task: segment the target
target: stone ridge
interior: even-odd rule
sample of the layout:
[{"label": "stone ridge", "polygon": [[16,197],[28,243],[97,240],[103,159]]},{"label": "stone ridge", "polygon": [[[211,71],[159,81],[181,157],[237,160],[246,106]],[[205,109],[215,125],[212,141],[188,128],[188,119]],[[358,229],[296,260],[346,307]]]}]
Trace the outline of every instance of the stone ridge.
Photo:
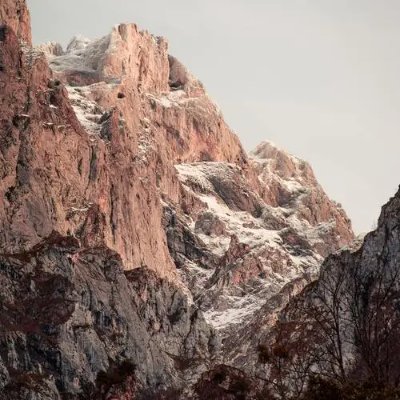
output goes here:
[{"label": "stone ridge", "polygon": [[96,101],[102,108],[110,108],[116,105],[114,94],[119,87],[121,96],[117,105],[124,106],[126,102],[131,103],[132,99],[127,98],[127,93],[134,91],[138,94],[144,114],[144,118],[148,119],[162,131],[163,137],[159,139],[170,148],[169,157],[175,160],[189,162],[208,160],[236,162],[246,162],[246,157],[238,139],[225,123],[219,110],[207,95],[201,83],[175,58],[169,55],[167,41],[162,38],[154,36],[145,31],[139,31],[135,24],[122,24],[113,28],[111,34],[95,41],[84,41],[77,47],[68,45],[66,53],[59,56],[48,53],[50,65],[57,76],[71,86],[85,86],[85,96]]},{"label": "stone ridge", "polygon": [[[167,208],[168,219],[166,223],[169,246],[182,277],[191,290],[207,319],[228,342],[236,336],[238,326],[243,326],[267,303],[293,282],[298,281],[297,292],[313,278],[315,279],[324,256],[351,242],[353,235],[347,218],[342,210],[329,200],[314,178],[310,166],[280,151],[273,158],[253,159],[251,164],[261,173],[256,184],[239,165],[220,162],[207,162],[175,165],[183,188],[189,197],[196,200],[189,207],[185,204],[182,211],[170,204]],[[276,188],[279,196],[274,202],[264,197],[264,189]],[[287,161],[278,164],[286,173],[282,173],[277,167],[277,159]],[[319,203],[313,204],[315,198],[319,199]]]},{"label": "stone ridge", "polygon": [[[277,207],[292,208],[298,219],[306,221],[311,226],[317,226],[321,224],[331,224],[336,234],[332,234],[329,229],[325,232],[321,230],[317,235],[322,241],[317,251],[323,256],[329,255],[333,248],[340,248],[350,244],[354,238],[354,234],[351,227],[351,222],[340,204],[329,199],[321,186],[316,179],[313,170],[307,162],[291,155],[269,142],[264,142],[259,145],[250,154],[254,168],[262,184],[259,194],[267,203]],[[307,227],[303,226],[303,231],[307,231]]]}]

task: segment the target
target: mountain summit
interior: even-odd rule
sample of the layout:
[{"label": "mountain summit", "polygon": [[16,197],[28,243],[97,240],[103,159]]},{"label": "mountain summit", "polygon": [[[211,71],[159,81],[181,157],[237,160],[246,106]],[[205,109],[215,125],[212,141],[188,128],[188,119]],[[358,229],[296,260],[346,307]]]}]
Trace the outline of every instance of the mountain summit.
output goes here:
[{"label": "mountain summit", "polygon": [[[0,196],[0,279],[2,286],[0,309],[0,386],[3,399],[189,399],[204,399],[212,393],[219,399],[251,399],[266,389],[265,384],[276,371],[265,367],[258,356],[260,347],[278,343],[282,319],[312,324],[294,305],[296,299],[308,305],[328,274],[347,263],[355,270],[358,258],[368,264],[367,258],[350,251],[354,238],[350,221],[339,204],[329,199],[316,179],[310,165],[269,142],[263,142],[248,155],[199,80],[168,52],[168,42],[130,24],[120,24],[98,41],[75,36],[65,50],[55,42],[32,48],[28,11],[24,1],[4,0],[0,6],[0,127]],[[395,220],[395,205],[386,207],[377,233],[367,238],[363,256],[380,240],[390,241],[386,219]],[[292,328],[288,329],[288,341],[306,330]],[[356,357],[353,346],[342,361]],[[318,281],[322,260],[331,254],[324,265]],[[393,257],[381,248],[382,257]]]}]

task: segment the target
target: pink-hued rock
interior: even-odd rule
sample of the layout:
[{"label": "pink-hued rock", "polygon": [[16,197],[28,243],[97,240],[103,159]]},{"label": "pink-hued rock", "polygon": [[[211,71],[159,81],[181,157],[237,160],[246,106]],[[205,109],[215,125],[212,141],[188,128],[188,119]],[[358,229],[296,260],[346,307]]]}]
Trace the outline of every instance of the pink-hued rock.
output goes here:
[{"label": "pink-hued rock", "polygon": [[168,55],[167,51],[168,45],[165,39],[154,36],[145,31],[139,31],[135,24],[121,24],[113,28],[111,34],[101,40],[108,46],[104,52],[100,54],[100,61],[97,67],[101,79],[107,82],[121,82],[126,81],[131,82],[139,91],[148,91],[157,93],[168,90],[168,75],[169,71],[168,62]]},{"label": "pink-hued rock", "polygon": [[263,142],[251,153],[252,165],[258,176],[260,183],[260,196],[269,204],[280,207],[293,208],[299,219],[306,221],[312,226],[318,226],[318,224],[331,224],[332,229],[320,232],[320,236],[323,240],[326,246],[319,246],[318,252],[324,256],[329,255],[333,248],[339,248],[350,243],[354,238],[350,220],[340,205],[328,198],[322,187],[315,178],[312,168],[308,163],[289,154],[268,142]]},{"label": "pink-hued rock", "polygon": [[32,40],[31,39],[30,16],[29,12],[27,8],[25,0],[2,0],[0,4],[0,25],[8,25],[15,33],[20,40],[26,42],[26,44],[30,45]]},{"label": "pink-hued rock", "polygon": [[[307,164],[265,143],[257,148],[250,160],[245,153],[237,137],[225,123],[221,113],[207,95],[201,83],[177,60],[168,54],[167,41],[140,30],[133,23],[115,26],[109,35],[94,41],[79,37],[73,39],[64,53],[57,45],[49,45],[36,49],[24,46],[22,54],[11,28],[6,28],[1,46],[2,70],[0,78],[4,94],[1,107],[3,117],[2,138],[3,143],[1,192],[5,200],[0,210],[2,230],[1,251],[11,253],[29,249],[53,231],[78,237],[84,245],[105,244],[120,254],[126,269],[132,269],[144,265],[175,280],[175,266],[168,249],[163,223],[163,205],[165,201],[179,208],[195,219],[207,206],[181,186],[174,165],[183,163],[206,162],[221,162],[222,168],[213,178],[215,189],[229,208],[249,213],[252,218],[260,219],[263,206],[288,210],[278,215],[272,211],[263,216],[265,228],[279,231],[280,238],[290,246],[303,246],[304,242],[297,232],[288,231],[287,219],[294,216],[317,237],[311,247],[319,254],[324,255],[351,240],[352,234],[349,222],[343,211],[327,198]],[[251,276],[245,270],[257,262],[247,261],[236,267],[236,276]],[[222,163],[233,163],[239,170],[232,169],[228,179],[223,178],[226,169]],[[66,87],[53,77],[41,52],[46,53],[55,77],[66,83]],[[246,230],[256,228],[257,222],[244,222]],[[29,13],[24,8],[19,15]]]},{"label": "pink-hued rock", "polygon": [[[32,268],[36,262],[53,272],[52,255],[56,254],[56,265],[66,266],[64,273],[71,282],[72,292],[81,293],[81,286],[94,286],[113,308],[114,293],[125,292],[123,304],[129,307],[133,304],[123,285],[106,276],[99,290],[96,275],[111,259],[118,259],[118,273],[127,275],[141,310],[124,310],[131,320],[147,309],[146,326],[168,342],[170,325],[178,324],[174,353],[150,353],[160,366],[168,356],[168,367],[177,378],[198,357],[197,373],[207,366],[208,349],[216,348],[213,326],[228,343],[234,343],[237,326],[262,313],[271,326],[282,307],[316,274],[324,256],[351,242],[353,238],[350,222],[341,207],[328,198],[316,180],[309,165],[268,143],[262,143],[249,157],[200,82],[175,58],[169,54],[166,40],[140,30],[133,24],[118,25],[106,36],[95,41],[76,36],[65,50],[53,42],[33,49],[30,45],[29,14],[23,1],[12,2],[5,0],[0,6],[0,86],[0,253],[11,267],[21,261],[21,268]],[[113,387],[115,398],[133,397],[137,375],[130,375]],[[148,358],[141,367],[141,384],[157,386],[158,376]],[[78,296],[70,304],[79,311],[88,301]],[[136,342],[132,349],[147,354],[146,344]],[[106,341],[114,351],[120,338],[111,336]],[[63,384],[68,381],[69,390],[77,390],[69,376],[59,378]],[[161,300],[158,293],[167,283],[172,285]],[[120,345],[114,357],[123,359],[125,348]],[[82,281],[77,271],[87,270],[89,275]],[[84,365],[89,369],[97,362],[86,359]],[[32,288],[34,300],[43,295]],[[12,287],[13,276],[3,278]],[[85,378],[94,383],[91,370]],[[95,303],[96,312],[101,313],[101,304]],[[31,287],[23,279],[27,294]],[[165,309],[163,302],[170,302],[172,307]],[[135,331],[125,335],[136,339]],[[197,354],[199,341],[204,350]],[[200,325],[193,330],[193,320]],[[90,263],[100,255],[94,266]],[[36,259],[38,249],[43,253]]]},{"label": "pink-hued rock", "polygon": [[[297,281],[305,285],[311,278],[303,279],[305,275],[315,278],[324,256],[351,242],[353,235],[349,221],[340,207],[330,201],[316,181],[310,167],[302,161],[266,143],[261,146],[266,152],[256,152],[251,158],[249,163],[237,164],[222,162],[200,162],[176,165],[183,188],[191,199],[197,198],[196,207],[189,208],[185,205],[186,216],[176,213],[175,221],[169,224],[168,242],[173,251],[174,257],[179,263],[181,274],[195,295],[208,320],[227,341],[235,337],[237,327],[246,323],[266,302],[271,301],[291,282]],[[312,207],[312,202],[315,198],[327,208]],[[285,193],[285,196],[273,196],[275,192],[268,192],[273,184],[277,194]],[[174,239],[172,226],[179,226],[177,233]],[[311,210],[315,212],[312,219],[308,213]],[[186,245],[179,244],[186,236]],[[283,302],[276,307],[285,307]],[[212,219],[203,216],[213,215]]]},{"label": "pink-hued rock", "polygon": [[[4,253],[14,253],[27,250],[54,231],[78,237],[84,242],[94,245],[96,241],[104,243],[121,254],[126,268],[130,269],[145,265],[165,276],[174,276],[174,266],[166,245],[165,235],[161,223],[162,210],[157,187],[157,169],[164,170],[155,152],[144,161],[138,157],[138,137],[139,113],[133,113],[128,126],[122,119],[121,112],[116,109],[106,116],[100,125],[104,139],[99,136],[93,137],[81,126],[69,101],[67,90],[54,79],[45,59],[40,53],[27,47],[21,54],[16,36],[11,28],[7,27],[3,29],[3,39],[0,43],[0,53],[2,69],[0,73],[1,97],[0,111],[2,116],[1,129],[1,171],[0,192],[1,196],[0,213],[1,234],[0,251]],[[135,94],[130,105],[134,109]]]},{"label": "pink-hued rock", "polygon": [[[168,57],[166,41],[144,32],[139,32],[135,24],[115,26],[111,34],[97,41],[91,42],[83,38],[74,38],[64,54],[56,56],[44,48],[56,76],[67,83],[84,85],[78,88],[69,87],[69,98],[80,121],[90,136],[90,145],[96,155],[91,164],[91,182],[85,189],[86,202],[93,204],[103,215],[104,228],[100,229],[107,244],[120,253],[128,269],[144,264],[163,273],[173,271],[172,261],[169,256],[161,223],[162,208],[160,204],[160,193],[176,203],[180,203],[181,193],[173,164],[183,161],[219,160],[247,164],[247,158],[237,138],[225,123],[219,110],[207,96],[201,84],[173,57]],[[75,215],[73,220],[85,223]],[[114,180],[117,172],[123,175]],[[72,227],[74,233],[79,228]],[[176,87],[178,81],[182,86]]]},{"label": "pink-hued rock", "polygon": [[[169,92],[170,72],[166,41],[138,30],[134,24],[116,26],[110,35],[95,43],[76,38],[64,55],[57,45],[33,49],[26,47],[21,56],[11,30],[7,28],[1,51],[3,68],[1,76],[4,97],[2,105],[3,121],[2,140],[7,142],[3,152],[3,176],[1,187],[5,201],[0,211],[3,237],[0,243],[2,251],[10,253],[28,249],[53,231],[80,237],[83,243],[103,242],[120,253],[127,269],[145,265],[163,275],[174,276],[174,269],[161,223],[162,213],[159,191],[178,203],[180,190],[173,165],[181,159],[188,161],[215,159],[244,162],[246,157],[236,136],[229,130],[215,106],[202,91],[192,89],[201,86],[183,69],[173,74],[172,79],[179,75],[186,87],[200,97],[191,98],[188,93]],[[87,85],[88,79],[96,83],[81,89],[66,89],[53,78],[40,51],[51,57],[51,64],[57,76],[64,80],[73,79]],[[82,54],[82,60],[77,64],[69,64],[68,51]],[[179,62],[173,61],[175,71]]]}]

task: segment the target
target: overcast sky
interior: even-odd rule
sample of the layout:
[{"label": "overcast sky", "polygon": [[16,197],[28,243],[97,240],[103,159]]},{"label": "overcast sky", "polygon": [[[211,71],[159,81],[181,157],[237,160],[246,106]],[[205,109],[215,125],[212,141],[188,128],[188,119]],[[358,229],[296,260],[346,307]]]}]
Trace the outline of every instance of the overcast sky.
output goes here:
[{"label": "overcast sky", "polygon": [[400,0],[107,0],[28,0],[31,9],[34,41],[38,43],[53,40],[66,44],[76,32],[92,38],[104,36],[113,25],[122,22],[133,22],[155,34],[167,37],[170,44],[170,52],[179,58],[205,85],[209,93],[222,109],[227,121],[240,137],[245,148],[249,151],[262,140],[268,139],[311,163],[318,178],[330,196],[343,204],[351,219],[356,232],[368,231],[377,219],[381,207],[395,192],[400,181],[400,79]]}]

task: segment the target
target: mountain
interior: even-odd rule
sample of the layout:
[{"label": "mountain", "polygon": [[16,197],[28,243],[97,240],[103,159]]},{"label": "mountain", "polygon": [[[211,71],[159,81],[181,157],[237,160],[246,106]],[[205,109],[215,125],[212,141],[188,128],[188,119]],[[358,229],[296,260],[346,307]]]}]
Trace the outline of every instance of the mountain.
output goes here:
[{"label": "mountain", "polygon": [[[0,309],[0,386],[2,399],[84,399],[208,398],[256,398],[274,380],[276,372],[269,364],[260,362],[260,347],[267,349],[281,343],[281,326],[302,326],[298,333],[308,338],[314,297],[326,279],[335,279],[337,267],[328,267],[338,261],[350,276],[357,263],[352,257],[375,246],[376,234],[368,235],[362,249],[354,252],[352,225],[341,206],[328,198],[314,176],[311,166],[267,141],[262,143],[248,155],[203,86],[177,59],[168,53],[168,42],[130,24],[117,25],[109,34],[95,41],[76,35],[65,49],[53,42],[32,48],[28,12],[25,1],[4,0],[0,5],[0,144],[0,279],[2,286]],[[356,359],[354,347],[345,349],[346,361]],[[286,339],[290,341],[298,332],[289,330]],[[386,225],[386,210],[377,231]],[[323,338],[311,344],[323,349]],[[280,373],[282,383],[293,378]],[[353,309],[353,303],[345,303],[343,310]],[[311,330],[323,336],[320,325]]]},{"label": "mountain", "polygon": [[[399,288],[400,280],[399,247],[400,190],[382,209],[377,228],[354,246],[328,256],[322,265],[318,279],[309,284],[296,296],[291,298],[277,316],[275,324],[271,327],[268,315],[272,307],[268,306],[255,315],[248,326],[238,333],[235,343],[230,343],[237,365],[243,358],[238,349],[249,342],[254,346],[258,346],[258,352],[246,358],[246,369],[249,376],[261,374],[266,380],[266,387],[275,392],[280,392],[280,398],[291,399],[317,399],[321,398],[344,399],[398,399],[400,394],[398,387],[400,372],[398,360],[400,327]],[[247,332],[258,332],[254,336]]]}]

